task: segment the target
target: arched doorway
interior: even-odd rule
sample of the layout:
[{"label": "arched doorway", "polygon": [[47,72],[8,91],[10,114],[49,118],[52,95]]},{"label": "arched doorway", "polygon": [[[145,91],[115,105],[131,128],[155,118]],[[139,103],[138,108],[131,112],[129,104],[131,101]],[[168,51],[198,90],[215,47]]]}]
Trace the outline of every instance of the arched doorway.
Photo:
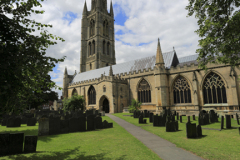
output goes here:
[{"label": "arched doorway", "polygon": [[103,105],[101,106],[103,106],[102,110],[106,112],[104,113],[109,113],[109,102],[107,98],[106,97],[103,101]]}]

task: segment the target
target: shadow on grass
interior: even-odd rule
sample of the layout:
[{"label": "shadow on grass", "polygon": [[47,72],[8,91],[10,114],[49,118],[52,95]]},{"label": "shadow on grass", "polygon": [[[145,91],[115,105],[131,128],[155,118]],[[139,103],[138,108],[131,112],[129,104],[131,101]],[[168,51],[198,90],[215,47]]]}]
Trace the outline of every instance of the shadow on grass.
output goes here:
[{"label": "shadow on grass", "polygon": [[[54,160],[63,160],[67,159],[74,160],[97,160],[95,159],[102,160],[109,160],[113,159],[111,158],[104,157],[109,154],[108,153],[104,153],[93,155],[85,155],[86,153],[79,150],[80,147],[75,147],[77,148],[68,151],[50,152],[38,152],[34,153],[27,157],[26,158],[27,154],[23,154],[15,156],[9,156],[9,158],[17,160]],[[125,155],[115,159],[118,160],[122,160],[126,159],[127,156]],[[47,154],[44,154],[45,153]]]},{"label": "shadow on grass", "polygon": [[201,137],[193,138],[187,138],[190,139],[201,139],[207,137],[207,135],[202,135]]}]

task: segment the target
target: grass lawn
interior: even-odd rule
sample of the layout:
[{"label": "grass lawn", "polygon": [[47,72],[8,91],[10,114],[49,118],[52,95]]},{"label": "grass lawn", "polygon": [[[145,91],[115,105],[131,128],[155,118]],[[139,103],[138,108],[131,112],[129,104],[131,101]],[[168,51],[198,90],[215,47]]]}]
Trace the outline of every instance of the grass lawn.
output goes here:
[{"label": "grass lawn", "polygon": [[[138,120],[128,116],[122,116],[125,115],[132,115],[129,113],[117,113],[112,115],[114,115],[127,121],[128,122],[140,127],[150,132],[175,144],[179,147],[192,152],[201,157],[205,159],[226,160],[231,160],[240,159],[240,137],[238,129],[225,129],[221,131],[213,130],[207,130],[203,129],[202,132],[204,137],[197,139],[186,139],[186,126],[187,118],[185,115],[183,118],[183,123],[179,123],[179,130],[181,131],[175,132],[166,132],[164,127],[153,127],[152,123],[149,123],[149,119],[147,118],[147,124],[138,124]],[[221,122],[202,126],[202,128],[211,128],[220,129]],[[236,120],[232,119],[232,127],[239,127]],[[196,117],[196,121],[193,121],[190,123],[198,123],[198,117]],[[192,116],[191,119],[192,120]]]},{"label": "grass lawn", "polygon": [[[124,129],[116,123],[112,121],[109,117],[101,117],[109,122],[113,122],[113,128],[107,129],[88,132],[83,132],[64,134],[48,136],[38,137],[37,153],[27,154],[15,155],[0,157],[0,160],[6,159],[19,160],[37,160],[41,159],[58,160],[65,160],[69,159],[73,160],[77,159],[86,160],[122,160],[129,159],[134,160],[160,159],[156,154],[149,149]],[[23,125],[19,128],[6,128],[6,126],[0,126],[0,133],[11,132],[9,133],[23,132],[27,135],[38,135],[38,126],[30,127],[25,126],[27,125]]]}]

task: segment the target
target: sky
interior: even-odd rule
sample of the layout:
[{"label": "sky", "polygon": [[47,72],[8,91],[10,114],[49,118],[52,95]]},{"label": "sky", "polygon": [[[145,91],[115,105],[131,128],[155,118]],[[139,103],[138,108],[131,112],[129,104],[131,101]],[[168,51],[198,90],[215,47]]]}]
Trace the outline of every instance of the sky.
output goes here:
[{"label": "sky", "polygon": [[[187,17],[187,10],[184,9],[188,4],[188,0],[112,0],[114,12],[115,26],[115,51],[117,64],[140,58],[151,56],[156,54],[158,37],[159,39],[160,37],[162,53],[172,51],[174,46],[178,57],[182,57],[196,54],[196,50],[198,47],[198,40],[200,39],[195,32],[198,28],[197,21],[194,16],[192,17]],[[62,87],[63,81],[63,73],[66,66],[69,74],[72,75],[75,71],[79,72],[80,68],[81,28],[81,19],[85,0],[45,0],[42,4],[41,10],[45,10],[45,13],[40,15],[32,15],[31,18],[41,23],[54,25],[53,27],[47,30],[54,35],[64,38],[65,42],[58,41],[58,44],[50,47],[47,51],[47,56],[58,58],[66,57],[65,61],[58,64],[56,66],[50,74],[53,81],[60,87]],[[88,11],[91,7],[91,0],[86,0]],[[62,95],[62,91],[58,90],[57,91],[60,97]],[[108,10],[110,10],[110,0],[108,0]]]}]

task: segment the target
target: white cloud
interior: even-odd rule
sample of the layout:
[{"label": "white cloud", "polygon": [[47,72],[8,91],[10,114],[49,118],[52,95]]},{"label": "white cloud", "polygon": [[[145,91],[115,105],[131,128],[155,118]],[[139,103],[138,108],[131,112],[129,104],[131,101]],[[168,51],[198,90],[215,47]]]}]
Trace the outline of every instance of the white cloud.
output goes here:
[{"label": "white cloud", "polygon": [[[167,52],[172,50],[174,45],[179,57],[195,54],[197,48],[199,37],[193,32],[198,29],[197,20],[193,17],[187,18],[187,12],[184,8],[188,5],[188,0],[134,0],[112,0],[115,7],[115,16],[123,11],[128,18],[127,19],[124,26],[115,25],[115,32],[121,30],[123,34],[121,35],[116,35],[115,46],[117,63],[125,62],[131,60],[156,54],[157,44],[157,37],[161,39],[162,52]],[[75,70],[79,73],[81,38],[81,22],[82,12],[85,0],[73,0],[69,1],[63,0],[52,0],[42,2],[43,7],[41,8],[46,12],[42,15],[32,15],[32,18],[40,22],[53,25],[53,28],[47,30],[51,33],[67,40],[63,43],[59,41],[57,45],[52,46],[47,50],[47,55],[57,58],[67,56],[66,60],[58,65],[58,76],[51,72],[53,80],[57,83],[58,86],[62,87],[62,79],[65,66],[67,66],[69,74],[74,74]],[[77,14],[77,17],[71,24],[63,18],[67,12],[72,12]],[[91,7],[91,0],[87,0],[87,5],[89,11]],[[108,11],[110,7],[110,0],[108,0]],[[145,45],[138,46],[142,43],[147,43]],[[63,91],[59,91],[60,96]]]}]

